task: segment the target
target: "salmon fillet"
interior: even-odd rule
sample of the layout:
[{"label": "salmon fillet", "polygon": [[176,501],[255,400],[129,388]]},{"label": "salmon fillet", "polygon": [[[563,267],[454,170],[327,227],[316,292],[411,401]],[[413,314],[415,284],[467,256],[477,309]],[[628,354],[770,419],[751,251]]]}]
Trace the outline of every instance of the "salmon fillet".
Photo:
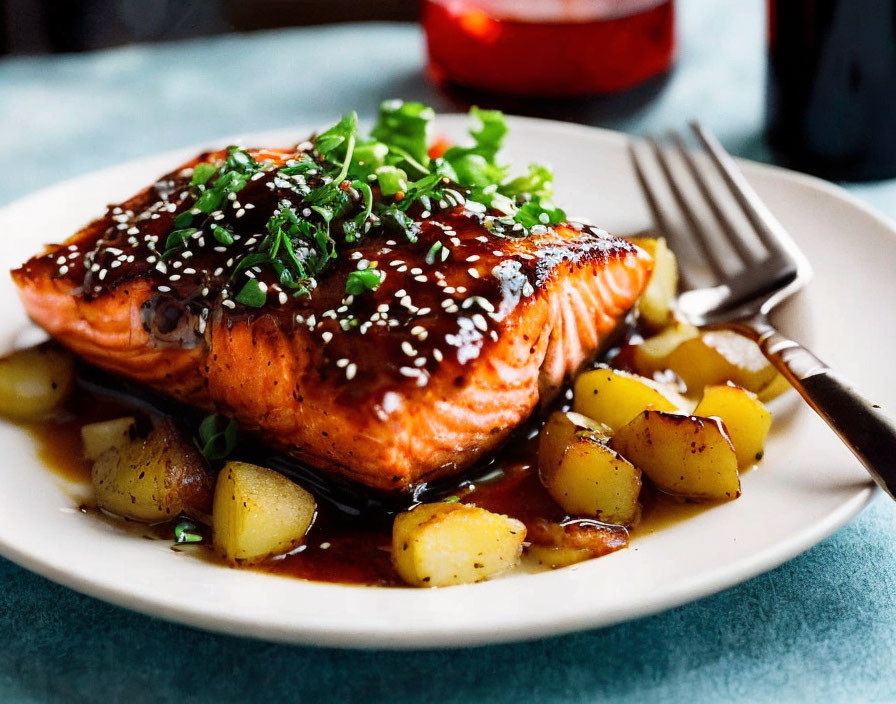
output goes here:
[{"label": "salmon fillet", "polygon": [[[470,210],[462,203],[422,214],[415,242],[383,234],[336,244],[336,256],[312,285],[311,295],[293,296],[271,278],[260,285],[266,305],[257,307],[236,302],[232,286],[235,265],[255,246],[285,193],[273,171],[254,177],[211,217],[227,227],[234,240],[225,244],[195,232],[179,250],[163,258],[164,242],[177,217],[196,205],[189,183],[196,164],[224,160],[224,151],[200,155],[75,234],[11,272],[29,316],[59,342],[93,365],[138,381],[176,400],[236,418],[242,430],[322,471],[343,475],[376,489],[406,490],[434,478],[459,472],[499,445],[593,355],[639,296],[651,272],[652,261],[641,249],[592,227],[573,223],[534,229],[526,238],[495,234],[487,213]],[[347,282],[354,272],[376,269],[386,275],[376,289],[348,295]],[[298,150],[247,150],[258,162],[279,165],[303,156]]]}]

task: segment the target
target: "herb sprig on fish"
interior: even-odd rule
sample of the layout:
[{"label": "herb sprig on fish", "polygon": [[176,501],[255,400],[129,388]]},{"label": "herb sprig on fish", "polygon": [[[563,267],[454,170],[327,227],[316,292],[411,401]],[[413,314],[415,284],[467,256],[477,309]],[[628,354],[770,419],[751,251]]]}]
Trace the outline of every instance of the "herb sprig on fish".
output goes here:
[{"label": "herb sprig on fish", "polygon": [[[501,112],[473,108],[470,113],[477,126],[471,130],[472,144],[451,146],[440,153],[429,148],[435,114],[431,108],[416,102],[388,101],[381,105],[377,122],[367,138],[360,135],[356,113],[347,113],[340,121],[301,147],[302,156],[278,166],[256,160],[241,148],[230,147],[222,164],[198,163],[194,168],[190,186],[196,198],[191,208],[177,215],[166,239],[162,259],[166,260],[194,241],[209,235],[219,246],[232,247],[235,233],[220,223],[220,212],[252,180],[267,177],[279,193],[279,203],[267,222],[264,233],[243,242],[230,273],[236,303],[260,309],[268,301],[268,281],[275,281],[280,295],[311,296],[317,280],[338,253],[337,242],[354,243],[368,237],[383,236],[416,242],[423,222],[436,211],[460,207],[472,217],[480,218],[490,233],[499,237],[523,237],[565,220],[565,213],[551,204],[553,174],[547,167],[533,163],[525,174],[510,179],[508,166],[499,162],[498,155],[508,128]],[[346,295],[361,295],[378,287],[386,275],[374,269],[356,272],[346,280]],[[451,254],[447,246],[431,254],[443,261]]]}]

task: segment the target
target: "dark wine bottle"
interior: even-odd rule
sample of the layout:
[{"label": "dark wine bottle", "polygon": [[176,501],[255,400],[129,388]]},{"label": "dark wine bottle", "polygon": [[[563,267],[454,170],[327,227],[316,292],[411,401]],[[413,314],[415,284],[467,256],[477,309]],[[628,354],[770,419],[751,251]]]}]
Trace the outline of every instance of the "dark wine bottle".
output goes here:
[{"label": "dark wine bottle", "polygon": [[896,177],[896,0],[769,0],[769,33],[766,130],[767,138],[778,160],[785,165],[835,180],[868,180]]}]

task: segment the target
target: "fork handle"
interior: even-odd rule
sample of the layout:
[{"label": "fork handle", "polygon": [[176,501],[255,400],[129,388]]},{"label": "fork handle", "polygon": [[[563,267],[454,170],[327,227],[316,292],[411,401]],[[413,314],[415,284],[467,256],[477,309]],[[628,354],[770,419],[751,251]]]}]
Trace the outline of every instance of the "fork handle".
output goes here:
[{"label": "fork handle", "polygon": [[870,402],[856,391],[850,385],[806,348],[781,334],[761,316],[738,323],[737,329],[755,339],[764,354],[806,401],[828,424],[863,464],[879,486],[896,499],[896,422],[877,404]]}]

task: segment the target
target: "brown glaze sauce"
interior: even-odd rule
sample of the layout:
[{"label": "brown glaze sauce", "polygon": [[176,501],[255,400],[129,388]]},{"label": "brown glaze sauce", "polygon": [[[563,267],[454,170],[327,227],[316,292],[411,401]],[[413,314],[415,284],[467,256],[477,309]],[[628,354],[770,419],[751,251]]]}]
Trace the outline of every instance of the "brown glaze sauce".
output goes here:
[{"label": "brown glaze sauce", "polygon": [[[404,586],[391,564],[391,520],[388,514],[357,521],[321,501],[317,517],[302,546],[290,554],[272,559],[254,569],[285,576],[323,582],[380,586]],[[544,521],[555,523],[570,521],[542,487],[536,469],[538,421],[532,421],[476,478],[461,481],[453,493],[460,501],[517,518],[531,528]],[[140,413],[121,404],[98,398],[79,389],[69,401],[64,412],[46,421],[25,426],[35,442],[37,456],[49,470],[67,482],[81,485],[90,484],[91,463],[84,457],[80,434],[80,427],[86,423]],[[627,531],[631,539],[651,534],[685,520],[706,508],[706,504],[689,503],[661,493],[645,483],[641,496],[643,510],[639,523]],[[173,551],[186,552],[216,563],[220,562],[211,548],[210,531],[203,527],[204,544],[174,545],[174,521],[151,526],[108,516],[92,506],[81,503],[80,508],[97,519],[110,522],[143,538],[170,541]],[[621,535],[625,544],[625,529],[617,528]]]}]

